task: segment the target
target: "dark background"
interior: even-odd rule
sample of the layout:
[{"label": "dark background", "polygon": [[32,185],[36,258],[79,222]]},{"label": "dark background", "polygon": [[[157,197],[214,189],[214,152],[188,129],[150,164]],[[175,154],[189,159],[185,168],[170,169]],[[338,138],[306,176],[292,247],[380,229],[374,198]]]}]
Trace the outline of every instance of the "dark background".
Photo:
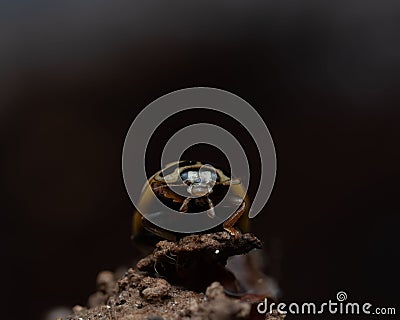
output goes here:
[{"label": "dark background", "polygon": [[177,1],[19,1],[0,3],[0,23],[1,223],[1,262],[4,272],[2,319],[15,308],[9,319],[44,319],[46,311],[53,307],[85,304],[88,294],[94,291],[97,271],[130,265],[136,254],[129,241],[132,205],[125,191],[121,171],[121,153],[126,132],[139,111],[159,96],[184,87],[207,86],[228,90],[245,99],[257,109],[269,127],[277,150],[278,168],[275,188],[263,213],[255,218],[253,230],[264,242],[269,257],[267,271],[279,280],[285,302],[334,300],[339,289],[346,291],[351,302],[370,302],[377,306],[399,306],[399,169],[400,5],[398,1],[359,1],[274,0],[270,1],[205,1],[183,5]]}]

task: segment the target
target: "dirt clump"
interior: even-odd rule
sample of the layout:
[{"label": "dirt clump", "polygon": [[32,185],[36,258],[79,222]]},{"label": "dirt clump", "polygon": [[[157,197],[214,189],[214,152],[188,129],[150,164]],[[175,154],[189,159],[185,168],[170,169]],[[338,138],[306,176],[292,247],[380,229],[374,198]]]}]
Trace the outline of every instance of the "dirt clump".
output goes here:
[{"label": "dirt clump", "polygon": [[116,280],[113,273],[109,271],[100,272],[96,281],[98,290],[88,298],[87,307],[77,306],[73,308],[74,313],[64,320],[135,320],[139,319],[150,320],[180,320],[199,319],[213,320],[244,319],[283,319],[282,315],[276,314],[262,315],[257,313],[255,306],[262,297],[254,294],[249,300],[249,294],[228,295],[226,288],[241,290],[235,283],[235,276],[225,268],[228,257],[244,254],[254,249],[261,248],[261,240],[250,234],[244,234],[239,237],[234,237],[225,231],[211,234],[191,235],[183,238],[178,242],[162,241],[157,244],[153,253],[139,261],[136,267],[128,270],[122,278]]}]

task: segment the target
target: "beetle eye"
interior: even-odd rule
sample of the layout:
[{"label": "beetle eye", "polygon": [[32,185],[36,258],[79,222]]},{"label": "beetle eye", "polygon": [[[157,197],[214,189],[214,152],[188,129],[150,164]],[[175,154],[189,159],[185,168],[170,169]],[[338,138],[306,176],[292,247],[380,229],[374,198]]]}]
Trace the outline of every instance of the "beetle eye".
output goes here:
[{"label": "beetle eye", "polygon": [[213,176],[211,172],[209,171],[201,171],[200,174],[201,179],[200,180],[206,183],[210,182],[211,181],[216,179],[213,179]]},{"label": "beetle eye", "polygon": [[207,164],[205,165],[203,165],[199,170],[199,176],[202,182],[207,183],[207,184],[211,183],[214,185],[217,180],[217,176],[215,168],[211,165]]}]

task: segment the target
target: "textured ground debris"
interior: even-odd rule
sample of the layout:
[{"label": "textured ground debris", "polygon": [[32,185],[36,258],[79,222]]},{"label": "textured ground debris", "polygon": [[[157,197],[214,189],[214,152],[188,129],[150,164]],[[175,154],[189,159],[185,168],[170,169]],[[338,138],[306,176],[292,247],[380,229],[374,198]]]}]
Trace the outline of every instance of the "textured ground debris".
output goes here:
[{"label": "textured ground debris", "polygon": [[267,318],[254,312],[254,304],[227,296],[220,282],[229,279],[230,274],[225,272],[223,267],[229,256],[246,253],[255,248],[261,248],[261,242],[254,236],[247,233],[236,239],[225,232],[219,232],[214,234],[186,236],[177,243],[166,241],[159,242],[152,254],[138,262],[137,269],[131,269],[119,280],[114,279],[114,274],[108,271],[101,272],[97,278],[97,285],[98,291],[89,297],[87,307],[74,306],[74,314],[65,319],[70,320],[128,320],[145,319],[149,320],[176,319],[207,319],[211,320],[244,319],[284,319],[278,315],[271,315]]},{"label": "textured ground debris", "polygon": [[234,291],[235,281],[234,277],[225,267],[228,258],[237,255],[244,254],[255,248],[261,248],[261,240],[250,234],[244,234],[238,238],[232,237],[228,232],[218,232],[218,233],[199,235],[193,235],[185,237],[177,243],[168,241],[162,241],[158,243],[153,253],[138,262],[137,266],[140,271],[144,271],[154,276],[159,275],[167,278],[171,283],[183,286],[188,289],[205,291],[209,284],[215,281],[222,281],[225,287],[230,285]]}]

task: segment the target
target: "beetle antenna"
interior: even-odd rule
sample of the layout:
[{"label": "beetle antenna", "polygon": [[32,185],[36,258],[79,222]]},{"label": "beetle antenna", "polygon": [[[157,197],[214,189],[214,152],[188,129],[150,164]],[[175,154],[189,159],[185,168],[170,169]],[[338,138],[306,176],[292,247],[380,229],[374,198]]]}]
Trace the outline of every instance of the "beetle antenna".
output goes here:
[{"label": "beetle antenna", "polygon": [[241,183],[241,179],[237,178],[233,178],[233,179],[222,182],[221,184],[227,186],[225,185],[229,185],[233,184],[234,185],[239,184]]},{"label": "beetle antenna", "polygon": [[178,187],[187,186],[184,184],[170,184],[166,185],[162,185],[155,187],[151,190],[156,191],[157,191],[161,189],[163,189],[169,187]]}]

